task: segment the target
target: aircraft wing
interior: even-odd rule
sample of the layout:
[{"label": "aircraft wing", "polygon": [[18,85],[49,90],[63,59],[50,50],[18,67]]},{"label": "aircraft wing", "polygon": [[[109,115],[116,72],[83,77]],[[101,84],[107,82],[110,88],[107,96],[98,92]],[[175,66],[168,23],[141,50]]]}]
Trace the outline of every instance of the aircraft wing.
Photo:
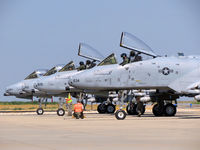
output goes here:
[{"label": "aircraft wing", "polygon": [[169,87],[179,93],[184,94],[200,94],[200,80],[198,75],[199,73],[199,69],[197,69],[185,75],[180,78],[179,78],[170,84]]},{"label": "aircraft wing", "polygon": [[138,52],[142,54],[143,54],[154,57],[158,57],[158,55],[154,53],[152,49],[146,44],[141,40],[135,36],[127,32],[122,32],[120,42],[120,46],[127,49]]}]

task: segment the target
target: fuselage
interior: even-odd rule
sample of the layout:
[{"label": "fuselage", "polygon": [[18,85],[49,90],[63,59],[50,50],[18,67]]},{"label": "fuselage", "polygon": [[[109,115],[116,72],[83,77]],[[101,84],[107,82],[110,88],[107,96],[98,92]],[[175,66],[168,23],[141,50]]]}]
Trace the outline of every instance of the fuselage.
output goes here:
[{"label": "fuselage", "polygon": [[76,74],[81,72],[82,71],[73,70],[71,71],[57,72],[57,73],[48,77],[44,79],[43,78],[39,79],[35,87],[39,90],[47,93],[53,93],[57,94],[65,92],[67,92],[69,88],[69,86],[68,82],[70,78],[74,75],[76,75]]},{"label": "fuselage", "polygon": [[130,63],[123,66],[117,64],[111,65],[102,66],[98,66],[90,70],[88,70],[83,73],[78,74],[74,76],[70,79],[69,84],[74,87],[82,89],[105,90],[112,90],[135,89],[172,89],[180,92],[189,86],[189,85],[200,81],[200,59],[196,58],[192,58],[184,57],[183,58],[177,57],[156,57],[158,58],[148,60]]}]

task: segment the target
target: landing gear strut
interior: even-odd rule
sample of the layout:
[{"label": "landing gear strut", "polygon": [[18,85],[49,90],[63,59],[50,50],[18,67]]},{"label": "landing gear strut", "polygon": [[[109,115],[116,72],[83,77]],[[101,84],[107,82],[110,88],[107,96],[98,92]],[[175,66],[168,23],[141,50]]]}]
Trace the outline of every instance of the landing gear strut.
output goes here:
[{"label": "landing gear strut", "polygon": [[39,101],[39,107],[36,111],[37,114],[39,115],[43,115],[44,111],[42,107],[42,103],[44,99],[45,98],[39,98],[38,103]]},{"label": "landing gear strut", "polygon": [[119,101],[120,99],[120,109],[116,111],[115,116],[117,120],[124,120],[126,117],[126,113],[123,109],[124,99],[125,95],[124,91],[119,91],[118,96]]},{"label": "landing gear strut", "polygon": [[65,114],[65,110],[63,108],[63,104],[64,106],[65,99],[60,97],[59,100],[59,107],[57,111],[57,115],[60,116],[64,116]]}]

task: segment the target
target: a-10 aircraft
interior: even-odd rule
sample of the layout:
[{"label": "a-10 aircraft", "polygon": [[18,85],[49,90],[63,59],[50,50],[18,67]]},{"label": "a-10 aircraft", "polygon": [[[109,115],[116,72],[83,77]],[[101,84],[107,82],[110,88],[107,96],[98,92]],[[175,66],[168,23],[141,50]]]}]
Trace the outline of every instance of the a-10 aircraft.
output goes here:
[{"label": "a-10 aircraft", "polygon": [[36,112],[37,112],[38,116],[39,115],[43,114],[44,110],[42,108],[42,102],[48,98],[52,98],[53,95],[49,94],[46,93],[38,90],[34,88],[34,86],[37,82],[38,79],[44,79],[53,74],[57,72],[61,69],[62,69],[64,65],[56,65],[56,66],[49,70],[45,70],[43,69],[34,71],[34,72],[29,75],[23,80],[17,83],[11,85],[7,87],[5,92],[4,95],[5,96],[14,96],[18,98],[29,99],[33,99],[33,95],[34,96],[39,98],[39,107]]},{"label": "a-10 aircraft", "polygon": [[[114,91],[121,94],[121,99],[123,98],[124,92],[130,92],[130,90],[153,90],[153,92],[149,92],[147,95],[141,96],[137,100],[137,104],[151,102],[156,103],[152,109],[154,116],[160,116],[164,115],[169,116],[174,116],[176,113],[176,105],[172,104],[177,102],[176,100],[182,96],[193,97],[197,100],[200,100],[200,58],[196,57],[182,56],[175,57],[159,56],[154,53],[149,46],[133,35],[124,31],[121,36],[120,46],[124,48],[128,49],[137,53],[135,57],[139,55],[143,56],[143,58],[146,56],[150,57],[149,59],[137,61],[133,61],[125,65],[113,64],[98,66],[73,76],[69,81],[69,84],[75,88],[82,89],[86,91],[92,90],[100,91],[98,92]],[[115,114],[116,118],[120,120],[125,119],[126,115],[125,111],[120,108]],[[133,107],[128,108],[130,114],[131,111],[134,112],[136,108],[133,103]],[[133,45],[127,44],[127,41],[134,41]],[[133,92],[133,98],[135,96]]]},{"label": "a-10 aircraft", "polygon": [[[39,97],[39,107],[36,111],[38,115],[42,115],[44,111],[42,107],[42,103],[44,99],[50,98],[53,96],[61,97],[59,99],[59,110],[58,108],[57,113],[59,116],[63,116],[65,114],[65,110],[62,108],[64,103],[65,97],[69,94],[67,93],[71,93],[73,97],[80,98],[78,97],[83,94],[79,93],[83,91],[79,89],[74,89],[69,91],[68,79],[72,76],[76,74],[81,72],[81,70],[77,70],[74,65],[73,61],[71,61],[63,67],[63,65],[61,65],[54,67],[47,72],[41,71],[35,71],[22,81],[21,81],[6,88],[5,96],[15,96],[18,98],[32,99],[33,97],[34,96]],[[101,61],[102,55],[96,50],[87,44],[81,43],[79,46],[78,55],[92,60],[92,62],[88,60],[91,64],[90,63],[89,67],[94,67],[95,61]],[[95,99],[92,97],[85,96],[84,98],[90,99],[94,99],[96,101],[94,102],[99,102],[106,101],[107,99],[107,95],[100,93],[96,93],[96,95]],[[115,111],[115,107],[113,104],[109,104],[105,106],[108,113],[112,113]],[[82,53],[81,54],[81,49],[84,49],[85,47],[87,52],[86,54]],[[97,56],[92,56],[92,52],[93,53],[97,54],[99,58],[97,58]],[[103,111],[99,107],[99,109],[101,113]],[[88,70],[89,69],[87,65],[86,65]],[[88,54],[88,52],[91,53],[91,54]]]},{"label": "a-10 aircraft", "polygon": [[[59,95],[62,97],[64,94],[65,98],[68,93],[71,93],[72,96],[76,98],[89,100],[92,99],[96,102],[100,102],[101,103],[98,107],[98,112],[101,113],[114,113],[115,109],[115,105],[113,105],[113,96],[110,96],[108,92],[98,92],[90,90],[91,91],[85,91],[86,94],[82,95],[83,91],[82,89],[73,88],[69,86],[68,82],[71,77],[75,75],[85,71],[86,70],[77,70],[77,67],[76,69],[73,61],[70,61],[65,67],[55,74],[50,76],[47,78],[39,80],[35,86],[35,88],[47,94],[49,93]],[[114,59],[114,54],[111,55],[107,58],[102,61],[102,57],[104,57],[100,54],[98,54],[98,58],[90,54],[86,54],[84,48],[87,52],[89,51],[93,51],[98,53],[98,51],[87,44],[83,43],[79,44],[78,54],[79,56],[84,57],[91,60],[96,62],[101,61],[97,66],[101,66],[110,64],[115,63],[117,63],[115,57]],[[96,67],[93,64],[90,68],[90,65],[86,68],[87,70],[92,68],[92,67]],[[109,61],[112,60],[111,62]]]}]

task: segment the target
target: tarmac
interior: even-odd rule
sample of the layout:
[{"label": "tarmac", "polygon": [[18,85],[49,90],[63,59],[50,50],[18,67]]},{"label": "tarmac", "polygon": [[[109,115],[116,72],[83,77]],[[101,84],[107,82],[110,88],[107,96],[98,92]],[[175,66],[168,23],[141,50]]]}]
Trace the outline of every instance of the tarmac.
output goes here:
[{"label": "tarmac", "polygon": [[89,111],[85,112],[86,119],[77,120],[66,115],[62,117],[57,116],[55,112],[45,112],[43,116],[39,116],[34,112],[4,113],[0,113],[0,149],[3,150],[100,150],[104,149],[115,150],[129,149],[146,150],[188,150],[200,150],[200,108],[179,108],[175,117],[154,117],[149,109],[142,117],[132,116],[127,116],[125,120],[116,120],[114,114],[99,114],[95,111]]}]

